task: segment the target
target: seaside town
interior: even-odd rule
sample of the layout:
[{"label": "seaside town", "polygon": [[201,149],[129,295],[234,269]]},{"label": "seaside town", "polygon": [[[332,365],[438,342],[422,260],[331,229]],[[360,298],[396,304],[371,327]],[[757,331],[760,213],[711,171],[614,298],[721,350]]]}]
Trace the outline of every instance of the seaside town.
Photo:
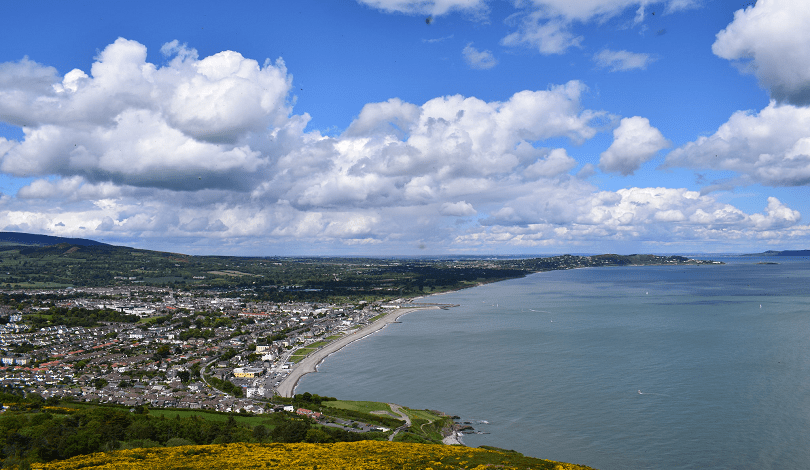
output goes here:
[{"label": "seaside town", "polygon": [[106,245],[90,241],[5,232],[0,255],[0,345],[0,389],[10,393],[24,393],[50,403],[73,402],[102,405],[119,405],[132,410],[161,409],[203,410],[256,415],[278,410],[294,394],[300,376],[312,372],[324,357],[391,322],[414,308],[449,308],[445,305],[428,303],[424,296],[550,270],[633,265],[711,264],[716,262],[676,256],[636,255],[559,256],[544,258],[515,258],[381,259],[197,257]]},{"label": "seaside town", "polygon": [[[358,258],[313,258],[194,256],[106,245],[86,240],[0,232],[0,410],[8,431],[1,437],[0,458],[19,463],[46,462],[127,450],[241,443],[338,443],[370,440],[459,445],[466,434],[488,434],[488,421],[429,409],[412,409],[389,402],[352,401],[295,390],[301,376],[316,370],[323,358],[401,318],[416,309],[432,309],[431,315],[453,315],[456,305],[436,303],[438,294],[548,271],[598,267],[706,265],[719,261],[642,254],[538,257]],[[504,461],[497,453],[490,464]]]},{"label": "seaside town", "polygon": [[[280,304],[219,297],[213,292],[192,294],[167,288],[133,287],[115,287],[26,292],[41,297],[72,297],[68,300],[24,306],[22,310],[0,305],[0,347],[2,354],[0,386],[21,388],[46,398],[70,398],[79,401],[137,406],[206,409],[227,412],[263,413],[271,408],[268,401],[291,371],[304,357],[329,343],[354,332],[401,305],[401,301],[334,304],[291,302]],[[39,327],[32,323],[40,313],[58,313],[117,312],[128,321],[99,321],[97,326],[69,326],[65,324]]]},{"label": "seaside town", "polygon": [[[15,233],[6,235],[11,245],[0,251],[0,260],[9,272],[0,272],[0,357],[0,387],[50,398],[135,407],[205,409],[226,412],[262,413],[271,409],[269,398],[291,396],[300,375],[313,371],[321,357],[389,322],[391,309],[446,306],[410,303],[409,299],[549,270],[628,265],[712,264],[717,262],[675,256],[633,255],[562,256],[528,259],[448,259],[444,260],[358,259],[284,259],[196,257],[104,245],[90,246],[70,244],[61,239],[41,240]],[[45,241],[58,244],[26,247],[19,244]],[[74,286],[64,286],[73,278]]]}]

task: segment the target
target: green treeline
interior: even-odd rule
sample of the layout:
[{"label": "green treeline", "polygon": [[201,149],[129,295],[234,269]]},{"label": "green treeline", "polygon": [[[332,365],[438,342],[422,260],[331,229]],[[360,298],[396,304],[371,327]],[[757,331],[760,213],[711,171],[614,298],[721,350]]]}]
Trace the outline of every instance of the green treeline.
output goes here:
[{"label": "green treeline", "polygon": [[319,426],[308,419],[282,412],[252,417],[205,413],[187,416],[188,411],[178,411],[172,418],[170,410],[158,416],[150,416],[142,406],[132,411],[118,407],[96,407],[66,408],[58,406],[46,406],[45,401],[21,403],[19,396],[3,394],[3,398],[15,399],[15,404],[5,401],[13,410],[0,415],[0,456],[4,468],[24,465],[33,462],[45,462],[64,459],[79,455],[129,448],[241,442],[307,442],[320,443],[374,439],[384,439],[383,433],[353,433],[337,428]]},{"label": "green treeline", "polygon": [[214,337],[215,335],[214,331],[210,329],[202,329],[192,328],[183,331],[179,334],[179,338],[182,342],[192,338],[200,338],[205,339]]},{"label": "green treeline", "polygon": [[30,315],[26,317],[26,321],[30,323],[34,328],[38,329],[44,327],[61,325],[71,327],[94,327],[99,325],[103,322],[117,322],[136,323],[140,318],[136,315],[125,314],[119,311],[110,309],[88,309],[81,307],[65,308],[67,307],[50,307],[47,311],[42,311],[37,315]]},{"label": "green treeline", "polygon": [[243,392],[241,387],[237,386],[233,383],[227,380],[223,380],[212,376],[206,375],[205,378],[208,384],[217,389],[236,397],[243,397]]}]

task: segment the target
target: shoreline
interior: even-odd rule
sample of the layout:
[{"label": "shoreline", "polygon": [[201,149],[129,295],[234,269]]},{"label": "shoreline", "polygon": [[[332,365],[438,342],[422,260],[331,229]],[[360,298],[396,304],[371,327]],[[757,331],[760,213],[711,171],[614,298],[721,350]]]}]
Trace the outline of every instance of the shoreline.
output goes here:
[{"label": "shoreline", "polygon": [[432,305],[431,306],[398,308],[378,319],[372,323],[352,333],[334,341],[307,356],[292,368],[288,376],[284,378],[277,388],[276,393],[281,396],[289,398],[293,396],[300,380],[303,376],[317,371],[317,366],[330,355],[340,350],[348,345],[380,330],[389,324],[395,322],[402,316],[417,310],[436,309],[441,307]]},{"label": "shoreline", "polygon": [[444,437],[442,441],[443,445],[455,445],[466,446],[462,439],[462,434],[455,430],[453,430],[451,434]]}]

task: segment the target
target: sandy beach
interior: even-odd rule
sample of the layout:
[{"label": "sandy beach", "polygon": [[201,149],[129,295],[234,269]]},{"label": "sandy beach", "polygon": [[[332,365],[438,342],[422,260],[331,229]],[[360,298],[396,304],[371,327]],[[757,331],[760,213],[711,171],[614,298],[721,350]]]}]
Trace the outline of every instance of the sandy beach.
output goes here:
[{"label": "sandy beach", "polygon": [[284,397],[289,397],[293,396],[295,389],[300,378],[309,373],[316,372],[318,365],[328,356],[341,349],[352,342],[359,340],[383,328],[387,325],[396,321],[402,316],[413,311],[427,309],[438,309],[439,306],[430,305],[430,306],[415,308],[411,307],[394,309],[389,313],[370,324],[356,331],[330,343],[306,357],[292,368],[289,375],[280,383],[277,389],[277,393]]}]

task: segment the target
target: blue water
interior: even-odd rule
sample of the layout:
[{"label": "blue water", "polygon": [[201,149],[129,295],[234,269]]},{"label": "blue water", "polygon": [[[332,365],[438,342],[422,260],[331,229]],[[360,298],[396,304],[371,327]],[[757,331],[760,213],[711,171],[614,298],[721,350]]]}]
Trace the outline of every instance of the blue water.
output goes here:
[{"label": "blue water", "polygon": [[467,446],[489,445],[513,449],[530,456],[582,464],[601,469],[696,469],[701,468],[810,469],[810,262],[805,258],[770,258],[779,265],[757,265],[758,258],[725,258],[725,266],[645,267],[599,268],[549,272],[428,298],[432,300],[462,305],[453,309],[413,312],[396,323],[326,359],[317,373],[303,377],[297,390],[356,400],[391,401],[408,407],[438,409],[468,421],[488,420],[475,428],[488,434],[464,436]]}]

